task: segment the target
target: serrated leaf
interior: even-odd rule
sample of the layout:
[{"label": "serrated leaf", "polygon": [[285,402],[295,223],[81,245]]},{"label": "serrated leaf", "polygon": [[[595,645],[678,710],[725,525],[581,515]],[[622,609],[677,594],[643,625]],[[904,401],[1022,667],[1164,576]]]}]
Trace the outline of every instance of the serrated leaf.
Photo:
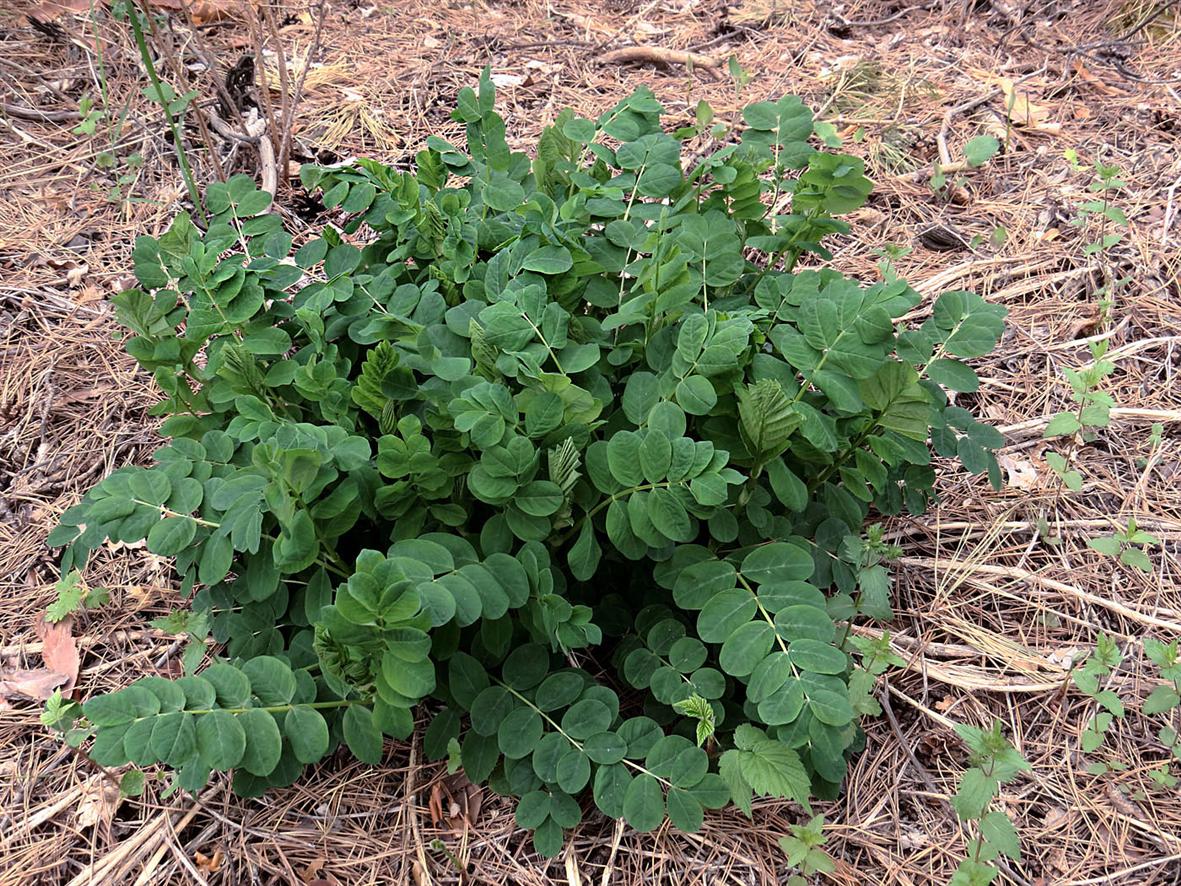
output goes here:
[{"label": "serrated leaf", "polygon": [[733,752],[737,755],[737,762],[743,779],[757,795],[794,799],[806,806],[811,784],[810,780],[798,754],[779,740],[765,738],[755,741],[749,748]]},{"label": "serrated leaf", "polygon": [[1076,415],[1072,413],[1059,413],[1050,420],[1043,434],[1043,438],[1050,438],[1068,435],[1076,433],[1081,426]]},{"label": "serrated leaf", "polygon": [[802,423],[802,417],[794,408],[779,382],[772,379],[762,379],[754,384],[738,389],[739,409],[739,427],[753,454],[761,462],[777,456],[784,451],[793,432]]},{"label": "serrated leaf", "polygon": [[1181,704],[1181,697],[1172,686],[1156,686],[1145,700],[1142,706],[1143,713],[1149,716],[1165,712]]},{"label": "serrated leaf", "polygon": [[952,805],[961,820],[980,819],[995,795],[997,783],[995,778],[987,775],[979,768],[969,768],[962,777],[959,788],[952,800]]}]

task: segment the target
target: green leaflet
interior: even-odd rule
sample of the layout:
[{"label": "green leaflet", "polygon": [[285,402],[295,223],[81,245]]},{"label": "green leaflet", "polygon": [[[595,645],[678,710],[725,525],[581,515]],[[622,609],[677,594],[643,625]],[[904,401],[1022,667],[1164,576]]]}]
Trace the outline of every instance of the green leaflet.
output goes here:
[{"label": "green leaflet", "polygon": [[[531,154],[513,150],[488,71],[456,97],[456,143],[431,135],[408,170],[365,159],[330,169],[304,164],[300,180],[341,217],[296,250],[268,196],[243,175],[211,187],[201,228],[183,213],[160,237],[138,237],[132,255],[138,287],[114,297],[128,351],[160,387],[163,445],[149,465],[120,467],[89,490],[50,536],[66,577],[54,617],[100,601],[80,594],[89,557],[112,540],[170,558],[191,606],[156,623],[186,643],[185,678],[144,680],[81,704],[57,698],[44,716],[103,765],[169,766],[179,787],[197,792],[215,771],[234,770],[234,789],[251,796],[296,780],[301,768],[341,749],[374,766],[384,758],[384,737],[403,738],[425,718],[424,752],[520,801],[516,817],[542,854],[558,854],[588,795],[603,812],[643,830],[702,827],[707,810],[765,795],[807,799],[841,781],[860,715],[874,713],[874,682],[891,658],[858,645],[847,621],[889,618],[893,550],[867,515],[922,512],[935,492],[931,450],[997,480],[1001,436],[948,398],[979,387],[970,361],[992,349],[1003,330],[1003,310],[967,292],[942,294],[921,326],[904,319],[921,296],[899,279],[864,285],[827,267],[786,271],[844,225],[834,216],[862,205],[871,187],[861,160],[822,149],[810,110],[796,97],[752,103],[691,158],[683,142],[720,123],[702,103],[688,132],[666,133],[657,96],[642,87],[590,121],[563,110]],[[630,683],[652,716],[620,717],[619,681]],[[791,195],[790,215],[769,216],[768,195]],[[1096,399],[1083,418],[1102,425],[1110,405]],[[1164,710],[1173,695],[1154,694],[1145,709]],[[220,658],[194,674],[207,648]]]}]

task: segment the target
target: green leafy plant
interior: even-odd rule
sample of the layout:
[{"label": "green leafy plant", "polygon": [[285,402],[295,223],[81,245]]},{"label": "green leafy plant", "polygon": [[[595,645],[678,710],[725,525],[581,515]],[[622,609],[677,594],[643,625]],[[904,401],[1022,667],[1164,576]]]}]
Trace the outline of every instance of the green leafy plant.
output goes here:
[{"label": "green leafy plant", "polygon": [[[1101,632],[1093,651],[1078,668],[1072,670],[1071,678],[1075,686],[1096,703],[1097,709],[1081,736],[1081,750],[1088,754],[1095,752],[1102,746],[1107,732],[1115,718],[1123,718],[1125,714],[1125,705],[1116,692],[1101,686],[1101,682],[1107,679],[1119,666],[1123,660],[1123,655],[1115,641]],[[1089,763],[1088,771],[1097,775],[1106,773],[1110,769],[1119,768],[1119,761]]]},{"label": "green leafy plant", "polygon": [[1092,170],[1094,176],[1087,189],[1098,197],[1085,201],[1078,207],[1077,214],[1070,223],[1095,238],[1084,245],[1082,251],[1084,256],[1100,256],[1103,277],[1103,283],[1098,292],[1101,319],[1108,321],[1116,297],[1127,278],[1117,278],[1110,255],[1111,250],[1124,239],[1125,232],[1111,228],[1129,228],[1129,221],[1123,210],[1113,202],[1113,197],[1127,184],[1119,177],[1120,171],[1117,166],[1096,161],[1093,167],[1081,163],[1073,150],[1067,150],[1066,158],[1076,172]]},{"label": "green leafy plant", "polygon": [[824,848],[826,837],[823,832],[824,822],[823,816],[814,816],[806,824],[790,826],[790,834],[779,840],[779,845],[787,855],[789,864],[798,869],[800,873],[790,877],[787,882],[787,886],[804,886],[808,878],[818,874],[832,873],[835,869],[835,861]]},{"label": "green leafy plant", "polygon": [[[1146,655],[1159,669],[1159,675],[1166,683],[1153,689],[1142,706],[1142,712],[1147,716],[1166,715],[1170,722],[1159,729],[1158,738],[1175,759],[1181,760],[1181,656],[1178,639],[1174,639],[1167,644],[1153,638],[1145,638],[1143,645]],[[1170,782],[1176,783],[1175,777],[1169,774],[1166,767],[1162,767],[1165,773],[1157,778],[1159,783],[1168,786]]]},{"label": "green leafy plant", "polygon": [[1095,430],[1108,427],[1110,420],[1110,409],[1115,405],[1113,397],[1099,388],[1103,380],[1116,370],[1114,362],[1103,358],[1106,352],[1106,341],[1093,343],[1091,347],[1093,360],[1089,365],[1079,369],[1066,369],[1065,374],[1071,389],[1071,399],[1078,405],[1074,411],[1057,413],[1049,422],[1044,432],[1044,438],[1068,436],[1081,432],[1092,437]]},{"label": "green leafy plant", "polygon": [[81,573],[77,570],[71,570],[55,584],[56,599],[46,608],[45,621],[52,623],[59,622],[81,610],[100,607],[109,601],[109,591],[103,588],[89,588],[83,583]]},{"label": "green leafy plant", "polygon": [[963,151],[964,157],[969,166],[974,168],[983,166],[997,154],[1000,149],[1000,141],[991,135],[980,135],[972,138],[965,145]]},{"label": "green leafy plant", "polygon": [[[1052,418],[1043,434],[1047,438],[1070,436],[1081,433],[1085,441],[1093,439],[1095,430],[1108,427],[1110,420],[1110,409],[1115,405],[1113,396],[1099,389],[1103,381],[1116,370],[1115,363],[1106,358],[1108,343],[1105,339],[1089,344],[1093,362],[1080,369],[1066,369],[1065,373],[1071,389],[1071,399],[1079,406],[1073,411],[1059,413]],[[1083,202],[1072,224],[1085,229],[1092,227],[1091,219],[1099,218],[1097,239],[1083,246],[1084,256],[1106,253],[1121,241],[1123,233],[1108,231],[1108,225],[1128,226],[1128,220],[1123,212],[1111,202],[1112,195],[1123,186],[1116,167],[1097,163],[1095,167],[1096,177],[1088,187],[1090,191],[1102,194],[1101,199]],[[1122,281],[1116,280],[1109,261],[1103,264],[1104,284],[1100,291],[1100,318],[1105,325],[1110,319],[1110,312],[1116,289]],[[1047,461],[1068,487],[1076,492],[1082,485],[1082,475],[1068,467],[1070,460],[1058,453],[1048,453]],[[1080,162],[1075,152],[1068,150],[1065,157],[1076,172],[1092,168]]]},{"label": "green leafy plant", "polygon": [[1089,539],[1087,543],[1093,549],[1107,556],[1117,557],[1121,563],[1134,567],[1145,573],[1151,572],[1152,565],[1147,552],[1148,546],[1160,546],[1160,541],[1156,536],[1139,529],[1134,518],[1129,518],[1126,528],[1118,528],[1110,534]]},{"label": "green leafy plant", "polygon": [[79,113],[81,120],[72,131],[76,135],[93,136],[97,131],[98,125],[108,116],[104,110],[95,106],[95,101],[91,95],[84,95],[79,102]]},{"label": "green leafy plant", "polygon": [[959,864],[949,886],[988,886],[1000,872],[993,862],[1003,855],[1016,862],[1020,861],[1019,839],[1014,825],[1002,810],[990,809],[1001,785],[1010,783],[1031,766],[1003,736],[999,721],[987,730],[963,724],[956,725],[955,730],[968,747],[971,766],[962,777],[958,791],[952,800],[952,805],[960,820],[974,824],[976,835],[969,843],[968,856]]},{"label": "green leafy plant", "polygon": [[[890,648],[861,644],[847,623],[889,616],[888,560],[896,553],[867,516],[925,509],[936,481],[930,448],[1000,482],[993,451],[1001,436],[949,401],[943,387],[972,392],[979,382],[965,361],[989,352],[1001,335],[1004,311],[965,291],[942,294],[920,326],[901,322],[921,297],[898,278],[865,286],[830,269],[796,269],[803,256],[828,257],[823,238],[849,229],[834,216],[860,207],[871,189],[860,160],[815,149],[812,115],[796,97],[746,106],[741,128],[721,139],[708,109],[700,107],[686,140],[711,128],[712,148],[686,167],[682,142],[661,128],[662,106],[643,88],[593,121],[564,110],[540,138],[535,159],[509,149],[487,72],[476,89],[461,90],[454,119],[465,126],[465,149],[433,135],[409,172],[364,160],[350,167],[302,169],[303,180],[343,222],[295,250],[267,196],[243,176],[208,188],[206,230],[182,215],[161,238],[139,237],[133,250],[139,287],[116,297],[129,351],[160,386],[165,445],[151,466],[120,468],[67,511],[49,544],[65,546],[63,568],[81,568],[104,540],[146,540],[150,552],[172,558],[194,613],[169,624],[198,638],[207,625],[224,658],[174,681],[153,678],[59,711],[55,723],[71,737],[93,735],[92,757],[103,765],[166,763],[181,789],[199,791],[214,771],[233,770],[234,789],[249,796],[296,780],[302,767],[345,745],[361,761],[379,762],[385,736],[409,736],[420,703],[429,711],[424,752],[519,800],[516,816],[540,852],[553,855],[584,814],[578,796],[638,829],[701,827],[704,811],[733,802],[749,814],[753,797],[833,797],[862,738],[857,721]],[[770,212],[788,194],[790,212]]]}]

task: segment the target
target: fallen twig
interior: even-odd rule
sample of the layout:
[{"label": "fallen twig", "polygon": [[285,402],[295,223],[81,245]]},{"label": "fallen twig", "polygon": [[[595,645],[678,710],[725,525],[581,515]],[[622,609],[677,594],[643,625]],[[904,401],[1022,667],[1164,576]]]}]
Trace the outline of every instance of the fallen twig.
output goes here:
[{"label": "fallen twig", "polygon": [[681,65],[691,68],[700,67],[712,71],[721,67],[724,62],[715,57],[693,52],[652,46],[630,46],[604,52],[598,59],[598,64],[621,64],[635,62],[648,62],[664,66]]},{"label": "fallen twig", "polygon": [[962,575],[966,577],[973,573],[1003,577],[1051,590],[1091,605],[1106,609],[1136,623],[1165,630],[1172,636],[1181,634],[1181,625],[1132,608],[1113,599],[1090,593],[1070,584],[1052,579],[1020,568],[967,562],[949,559],[919,558],[904,557],[897,560],[900,564],[944,571]]},{"label": "fallen twig", "polygon": [[321,0],[317,11],[316,26],[312,42],[300,71],[292,92],[285,119],[281,121],[281,131],[282,135],[278,156],[279,166],[286,178],[296,111],[299,103],[307,74],[318,52],[329,0]]},{"label": "fallen twig", "polygon": [[257,139],[256,145],[259,155],[261,188],[273,196],[277,193],[278,175],[275,150],[272,139],[266,137],[267,127],[267,120],[261,119],[246,122],[247,132]]},{"label": "fallen twig", "polygon": [[[1113,420],[1118,419],[1168,423],[1181,421],[1181,410],[1169,410],[1115,407],[1110,410],[1110,415]],[[1011,435],[1039,429],[1045,426],[1056,416],[1054,415],[1042,416],[1011,425],[1002,426],[997,430],[1006,435]]]},{"label": "fallen twig", "polygon": [[40,122],[69,122],[81,120],[81,115],[78,111],[68,110],[46,111],[24,107],[5,102],[0,104],[0,108],[6,114],[16,118]]}]

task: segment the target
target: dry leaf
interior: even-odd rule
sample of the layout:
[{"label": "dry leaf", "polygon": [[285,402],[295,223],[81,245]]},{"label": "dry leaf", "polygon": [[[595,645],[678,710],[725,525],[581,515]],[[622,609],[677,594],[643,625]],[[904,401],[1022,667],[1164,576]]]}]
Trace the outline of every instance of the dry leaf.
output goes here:
[{"label": "dry leaf", "polygon": [[82,262],[76,264],[66,272],[66,279],[70,288],[76,288],[80,287],[86,274],[88,274],[90,269],[88,264]]},{"label": "dry leaf", "polygon": [[1055,831],[1063,827],[1073,817],[1067,810],[1057,806],[1049,807],[1044,819],[1044,826],[1046,830]]},{"label": "dry leaf", "polygon": [[1090,85],[1097,91],[1105,95],[1119,95],[1123,93],[1118,89],[1114,88],[1105,81],[1093,74],[1086,68],[1081,59],[1075,59],[1073,66],[1076,74],[1084,81]]},{"label": "dry leaf", "polygon": [[480,788],[470,782],[462,772],[458,772],[435,783],[432,787],[428,803],[433,825],[445,824],[453,832],[461,832],[475,823],[479,816],[482,805],[483,794]]},{"label": "dry leaf", "polygon": [[428,809],[430,814],[432,825],[437,826],[443,820],[443,810],[442,806],[443,790],[442,786],[439,781],[432,785],[428,802]]},{"label": "dry leaf", "polygon": [[1076,647],[1066,647],[1066,648],[1054,650],[1046,656],[1046,660],[1052,664],[1065,669],[1069,669],[1077,662],[1084,658],[1089,654],[1089,650],[1083,649]]},{"label": "dry leaf", "polygon": [[224,860],[224,855],[222,849],[218,846],[211,857],[197,851],[194,856],[194,860],[198,868],[209,875],[218,872],[221,867]]},{"label": "dry leaf", "polygon": [[235,0],[192,0],[192,2],[182,2],[182,0],[148,0],[150,6],[161,9],[179,12],[187,8],[195,24],[206,24],[231,18],[241,14],[241,4]]},{"label": "dry leaf", "polygon": [[69,675],[41,668],[33,670],[20,669],[0,671],[0,698],[26,698],[41,701],[47,700],[56,688],[69,681]]},{"label": "dry leaf", "polygon": [[85,14],[91,9],[91,0],[45,0],[29,13],[29,17],[42,21],[52,21],[65,14]]},{"label": "dry leaf", "polygon": [[87,284],[75,297],[75,302],[79,304],[85,304],[100,301],[104,298],[102,291],[94,284]]},{"label": "dry leaf", "polygon": [[109,825],[121,802],[119,787],[103,775],[95,775],[83,787],[83,794],[76,811],[77,822],[80,828],[93,827],[100,824],[104,826]]},{"label": "dry leaf", "polygon": [[520,86],[525,83],[527,77],[517,75],[502,73],[492,74],[490,79],[496,87],[501,88]]},{"label": "dry leaf", "polygon": [[927,847],[930,841],[927,835],[921,831],[913,829],[902,832],[899,836],[898,844],[901,849],[913,851]]},{"label": "dry leaf", "polygon": [[38,619],[34,630],[43,643],[42,658],[47,669],[67,676],[65,684],[61,687],[63,695],[68,697],[77,680],[80,664],[80,657],[72,632],[73,619],[68,617],[56,623],[50,624],[43,617]]},{"label": "dry leaf", "polygon": [[1003,105],[1010,120],[1015,125],[1042,131],[1053,132],[1059,128],[1059,124],[1047,122],[1051,112],[1049,108],[1032,101],[1029,91],[1022,86],[1016,85],[1012,79],[985,73],[982,79],[1000,88],[1003,98]]},{"label": "dry leaf", "polygon": [[997,461],[1007,477],[1008,485],[1012,488],[1020,490],[1031,490],[1037,488],[1039,484],[1039,472],[1032,462],[1018,455],[1009,455],[1002,452],[997,454]]},{"label": "dry leaf", "polygon": [[1117,787],[1112,784],[1108,784],[1106,790],[1106,797],[1110,804],[1118,813],[1134,819],[1138,819],[1143,817],[1143,813],[1134,803],[1121,793]]},{"label": "dry leaf", "polygon": [[315,859],[306,866],[300,873],[300,877],[305,883],[309,883],[317,881],[326,882],[328,881],[320,879],[320,875],[327,862],[327,857],[321,856]]}]

